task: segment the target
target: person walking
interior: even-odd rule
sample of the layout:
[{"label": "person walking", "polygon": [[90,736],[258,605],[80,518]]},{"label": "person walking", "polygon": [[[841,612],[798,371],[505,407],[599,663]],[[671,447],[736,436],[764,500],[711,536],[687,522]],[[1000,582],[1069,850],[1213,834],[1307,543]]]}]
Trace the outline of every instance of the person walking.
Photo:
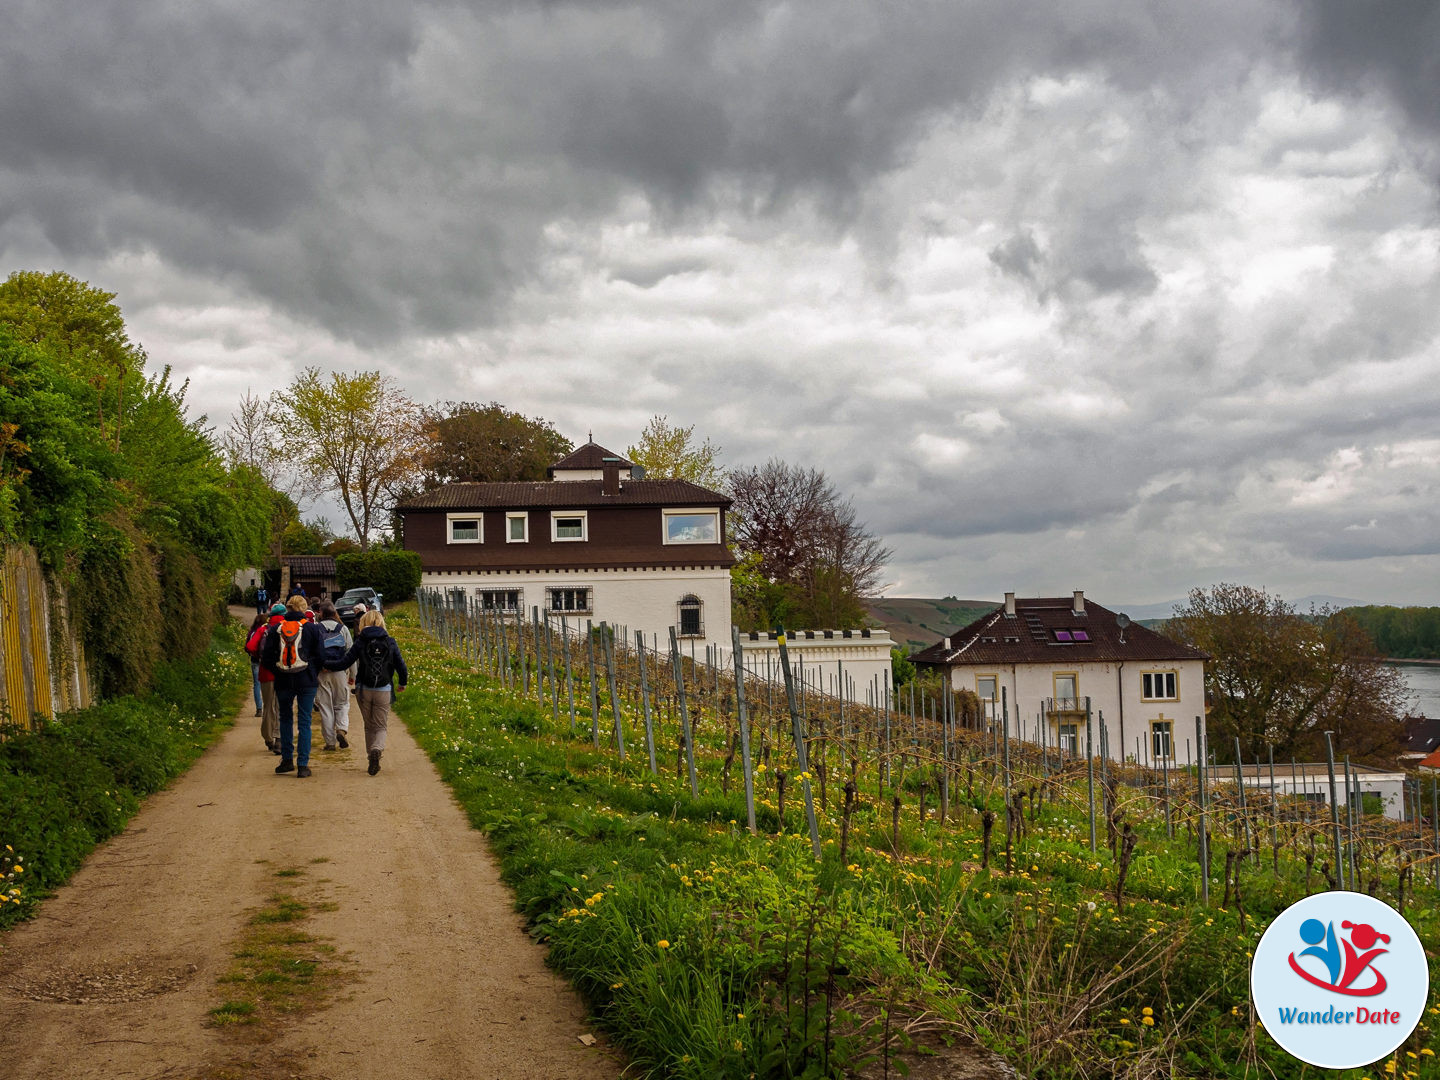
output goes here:
[{"label": "person walking", "polygon": [[298,778],[306,778],[312,775],[309,763],[312,734],[312,712],[318,685],[318,674],[323,665],[323,638],[317,625],[304,619],[305,601],[292,596],[281,622],[267,633],[262,654],[262,665],[274,674],[280,724],[281,761],[275,770],[277,774],[295,771]]},{"label": "person walking", "polygon": [[[320,672],[315,704],[319,714],[324,750],[331,751],[350,746],[347,740],[350,685],[353,680],[353,671],[332,671],[327,669]],[[327,661],[341,659],[353,645],[353,635],[339,618],[334,605],[322,599],[317,606],[317,624],[322,634],[324,656]]]},{"label": "person walking", "polygon": [[255,708],[255,718],[263,718],[263,701],[259,678],[260,671],[258,645],[261,635],[256,634],[266,626],[267,616],[264,612],[256,614],[247,633],[244,648],[250,660],[252,668],[252,690]]},{"label": "person walking", "polygon": [[369,775],[376,775],[380,770],[380,759],[385,747],[389,713],[396,694],[404,691],[408,680],[408,671],[398,644],[387,632],[383,615],[377,611],[367,611],[359,620],[354,644],[344,657],[337,661],[326,660],[326,669],[342,671],[356,664],[356,696],[364,723]]},{"label": "person walking", "polygon": [[256,600],[257,614],[263,616],[267,615],[267,610],[269,606],[268,592],[262,583],[258,588],[256,594]]},{"label": "person walking", "polygon": [[281,751],[279,732],[279,706],[275,691],[275,677],[273,672],[264,665],[263,658],[265,642],[271,630],[282,622],[287,609],[284,604],[275,604],[269,611],[263,626],[252,634],[246,648],[251,651],[258,665],[258,677],[262,700],[261,727],[262,738],[272,753],[279,755]]}]

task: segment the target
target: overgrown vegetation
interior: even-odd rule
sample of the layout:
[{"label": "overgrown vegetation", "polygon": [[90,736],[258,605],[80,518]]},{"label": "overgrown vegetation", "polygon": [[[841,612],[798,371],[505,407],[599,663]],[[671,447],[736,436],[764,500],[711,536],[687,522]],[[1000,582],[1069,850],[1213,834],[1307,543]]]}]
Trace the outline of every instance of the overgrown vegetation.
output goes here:
[{"label": "overgrown vegetation", "polygon": [[0,904],[0,928],[25,917],[48,892],[63,883],[80,865],[96,844],[120,831],[144,798],[181,773],[227,726],[250,682],[250,669],[240,649],[240,627],[227,623],[210,641],[210,649],[197,659],[162,662],[152,671],[152,689],[147,695],[121,697],[43,722],[33,730],[8,730],[0,745],[0,848],[24,862],[23,888],[16,902]]},{"label": "overgrown vegetation", "polygon": [[[518,902],[557,967],[574,981],[642,1075],[689,1077],[828,1077],[869,1067],[900,1076],[898,1061],[949,1039],[976,1039],[1034,1078],[1301,1077],[1307,1069],[1274,1046],[1249,1010],[1248,956],[1268,918],[1324,882],[1307,855],[1299,823],[1247,828],[1222,800],[1212,816],[1214,899],[1202,906],[1192,817],[1148,787],[1100,786],[1114,840],[1090,851],[1083,766],[1022,789],[1008,816],[994,758],[965,752],[946,812],[940,808],[934,769],[916,761],[876,798],[873,766],[850,774],[862,784],[817,807],[824,860],[812,860],[793,759],[784,742],[755,735],[759,836],[748,835],[730,729],[705,707],[695,733],[700,795],[692,800],[676,751],[678,724],[656,690],[660,776],[651,776],[639,733],[627,718],[628,759],[593,745],[583,678],[577,686],[578,735],[560,709],[501,689],[478,670],[489,661],[436,645],[403,610],[390,616],[415,675],[398,707],[477,826],[487,829]],[[1409,851],[1380,827],[1360,858],[1369,888],[1392,900]],[[1420,1077],[1436,1046],[1426,1022],[1391,1064],[1332,1075]],[[1427,942],[1440,933],[1436,891],[1414,878],[1406,914]]]},{"label": "overgrown vegetation", "polygon": [[172,385],[168,369],[147,375],[145,351],[129,340],[115,297],[62,273],[16,272],[0,285],[0,542],[33,544],[49,576],[68,589],[100,697],[145,693],[161,659],[193,659],[204,652],[219,616],[220,581],[231,568],[258,560],[266,547],[274,494],[254,470],[227,466],[202,418],[188,416],[183,385]]}]

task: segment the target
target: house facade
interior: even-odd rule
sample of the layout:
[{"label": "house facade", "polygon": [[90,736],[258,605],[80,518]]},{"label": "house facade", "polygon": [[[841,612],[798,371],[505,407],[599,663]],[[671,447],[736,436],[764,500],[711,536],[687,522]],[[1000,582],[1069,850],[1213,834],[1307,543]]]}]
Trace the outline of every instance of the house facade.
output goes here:
[{"label": "house facade", "polygon": [[731,610],[729,569],[735,561],[726,544],[725,515],[731,501],[724,495],[681,480],[648,478],[631,462],[590,441],[550,467],[546,482],[453,483],[403,502],[395,510],[401,516],[404,546],[421,556],[423,586],[471,598],[487,610],[531,612],[532,608],[572,624],[602,621],[665,646],[672,625],[687,647],[730,643]]},{"label": "house facade", "polygon": [[1007,592],[1003,604],[910,658],[919,668],[944,672],[953,690],[967,689],[979,695],[987,718],[999,719],[1003,700],[1012,735],[1083,756],[1086,749],[1086,705],[1090,708],[1094,753],[1101,753],[1099,718],[1105,717],[1109,758],[1151,764],[1187,765],[1199,757],[1194,735],[1197,717],[1204,724],[1204,662],[1209,656],[1121,617],[1076,592],[1069,598],[1019,598]]}]

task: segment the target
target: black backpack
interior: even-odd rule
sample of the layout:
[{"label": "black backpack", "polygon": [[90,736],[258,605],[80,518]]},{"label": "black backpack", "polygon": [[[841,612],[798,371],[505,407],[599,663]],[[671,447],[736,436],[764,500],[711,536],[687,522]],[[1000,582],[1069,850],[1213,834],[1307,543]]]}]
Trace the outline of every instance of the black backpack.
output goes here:
[{"label": "black backpack", "polygon": [[394,674],[391,645],[391,639],[386,635],[370,635],[363,639],[361,654],[361,665],[363,673],[361,684],[368,687],[381,687],[390,685]]}]

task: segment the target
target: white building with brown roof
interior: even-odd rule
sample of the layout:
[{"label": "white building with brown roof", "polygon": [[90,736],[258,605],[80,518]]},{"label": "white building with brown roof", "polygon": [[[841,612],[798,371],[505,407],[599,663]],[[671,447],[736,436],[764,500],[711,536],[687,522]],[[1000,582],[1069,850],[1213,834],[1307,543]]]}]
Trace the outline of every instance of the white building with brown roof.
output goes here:
[{"label": "white building with brown roof", "polygon": [[1006,706],[1012,735],[1083,755],[1086,748],[1086,708],[1088,702],[1093,724],[1094,753],[1100,754],[1099,717],[1103,714],[1108,734],[1108,756],[1115,760],[1185,765],[1198,758],[1194,722],[1204,717],[1204,663],[1208,655],[1120,617],[1076,592],[1069,598],[1019,598],[1008,592],[1003,604],[910,658],[917,666],[945,672],[953,689],[974,691],[997,718],[1002,700]]},{"label": "white building with brown roof", "polygon": [[685,639],[686,647],[730,643],[731,602],[729,569],[735,561],[726,544],[725,513],[731,502],[725,495],[682,480],[648,478],[629,461],[590,441],[550,467],[548,481],[449,484],[402,502],[395,510],[401,516],[404,546],[422,557],[422,587],[462,591],[486,608],[530,613],[532,608],[582,626],[588,620],[641,632],[665,649],[671,625]]}]

